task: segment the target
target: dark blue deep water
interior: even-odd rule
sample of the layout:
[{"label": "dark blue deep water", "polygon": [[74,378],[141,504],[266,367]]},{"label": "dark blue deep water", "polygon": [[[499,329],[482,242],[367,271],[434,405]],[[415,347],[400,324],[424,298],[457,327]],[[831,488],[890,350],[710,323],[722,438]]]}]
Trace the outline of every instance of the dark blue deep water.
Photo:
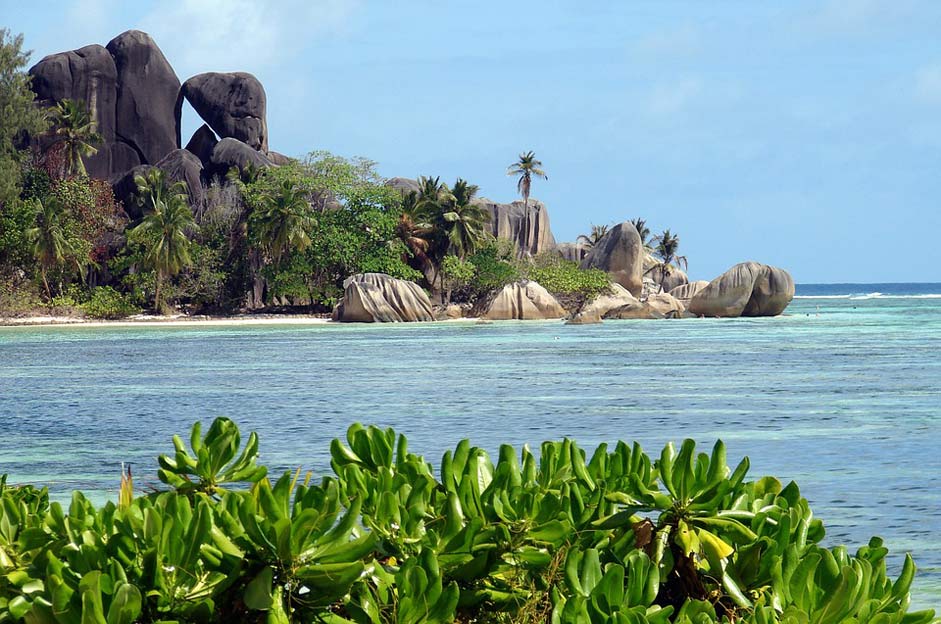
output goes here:
[{"label": "dark blue deep water", "polygon": [[916,606],[941,605],[941,285],[867,284],[863,285],[801,285],[785,316],[768,319],[613,321],[594,326],[565,326],[558,322],[452,323],[385,326],[61,327],[0,328],[0,473],[10,473],[12,481],[48,484],[58,499],[80,487],[100,500],[115,496],[122,462],[132,462],[138,485],[155,484],[155,455],[172,450],[170,435],[186,432],[193,421],[225,414],[261,436],[263,460],[277,470],[301,466],[319,472],[328,471],[328,445],[354,421],[390,426],[409,435],[410,449],[435,462],[463,436],[492,451],[505,441],[517,445],[570,436],[590,450],[601,441],[638,439],[652,455],[667,441],[693,437],[708,445],[721,436],[729,447],[730,460],[750,454],[753,476],[768,474],[797,481],[828,528],[828,543],[858,547],[874,534],[883,535],[896,555],[911,550],[921,570],[913,594]]}]

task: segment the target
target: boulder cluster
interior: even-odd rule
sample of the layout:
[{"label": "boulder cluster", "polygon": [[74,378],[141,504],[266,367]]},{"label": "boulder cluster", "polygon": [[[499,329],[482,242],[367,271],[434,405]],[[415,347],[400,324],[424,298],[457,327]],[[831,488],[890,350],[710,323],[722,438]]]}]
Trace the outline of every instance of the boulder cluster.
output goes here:
[{"label": "boulder cluster", "polygon": [[[103,140],[96,154],[85,160],[90,177],[112,180],[117,199],[125,200],[134,189],[133,177],[152,167],[161,168],[172,181],[186,181],[194,205],[202,200],[204,183],[214,175],[224,174],[231,168],[261,167],[283,163],[287,158],[269,150],[265,90],[255,77],[247,73],[202,73],[181,82],[159,47],[147,33],[131,30],[117,36],[105,46],[92,45],[47,56],[29,70],[37,100],[43,105],[52,106],[65,99],[83,101]],[[181,115],[184,101],[189,102],[205,123],[181,148]],[[135,207],[126,201],[126,207],[132,214]]]}]

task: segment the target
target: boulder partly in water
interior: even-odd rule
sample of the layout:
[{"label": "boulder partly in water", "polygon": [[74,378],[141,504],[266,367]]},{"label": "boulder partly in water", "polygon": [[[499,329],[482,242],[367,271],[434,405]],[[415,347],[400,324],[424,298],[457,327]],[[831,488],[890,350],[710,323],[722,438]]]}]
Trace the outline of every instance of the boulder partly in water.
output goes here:
[{"label": "boulder partly in water", "polygon": [[711,282],[690,299],[688,309],[691,314],[706,317],[773,316],[781,314],[793,298],[795,290],[794,281],[788,272],[782,269],[754,262],[746,262],[734,266]]},{"label": "boulder partly in water", "polygon": [[529,280],[522,280],[504,286],[489,302],[481,317],[490,320],[537,320],[560,319],[567,315],[566,311],[556,298],[543,287],[536,282]]}]

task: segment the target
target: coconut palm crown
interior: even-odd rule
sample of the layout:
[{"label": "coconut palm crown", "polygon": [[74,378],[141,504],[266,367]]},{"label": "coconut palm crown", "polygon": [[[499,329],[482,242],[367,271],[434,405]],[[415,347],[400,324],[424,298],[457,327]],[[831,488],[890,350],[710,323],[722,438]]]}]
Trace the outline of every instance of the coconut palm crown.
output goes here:
[{"label": "coconut palm crown", "polygon": [[103,138],[96,130],[97,123],[90,118],[88,111],[83,102],[70,99],[63,99],[56,106],[54,111],[56,144],[65,152],[66,157],[65,164],[67,176],[75,175],[84,176],[88,174],[83,159],[94,155],[99,151],[94,144],[103,142]]}]

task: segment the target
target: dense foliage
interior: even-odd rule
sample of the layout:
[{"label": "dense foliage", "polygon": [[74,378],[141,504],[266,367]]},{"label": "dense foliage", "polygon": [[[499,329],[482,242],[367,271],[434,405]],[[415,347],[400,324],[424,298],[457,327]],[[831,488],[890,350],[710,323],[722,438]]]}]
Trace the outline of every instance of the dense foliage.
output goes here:
[{"label": "dense foliage", "polygon": [[358,624],[471,622],[642,623],[932,623],[934,612],[907,612],[915,565],[907,555],[898,580],[886,577],[886,549],[877,537],[851,555],[845,547],[823,547],[824,529],[793,482],[785,486],[771,476],[748,481],[748,458],[731,469],[720,441],[709,454],[697,452],[693,441],[666,447],[654,461],[635,444],[600,445],[590,457],[571,440],[543,443],[538,455],[502,445],[497,462],[465,440],[444,455],[438,470],[408,450],[406,439],[390,430],[352,425],[345,439],[331,442],[332,474],[317,483],[288,472],[272,480],[258,463],[258,437],[252,434],[243,448],[236,424],[220,417],[204,435],[197,423],[187,443],[174,436],[174,454],[160,456],[158,476],[170,489],[135,497],[130,473],[123,475],[118,502],[97,508],[77,491],[67,509],[48,499],[48,491],[0,484],[0,622],[129,624],[133,622],[354,622]]}]

